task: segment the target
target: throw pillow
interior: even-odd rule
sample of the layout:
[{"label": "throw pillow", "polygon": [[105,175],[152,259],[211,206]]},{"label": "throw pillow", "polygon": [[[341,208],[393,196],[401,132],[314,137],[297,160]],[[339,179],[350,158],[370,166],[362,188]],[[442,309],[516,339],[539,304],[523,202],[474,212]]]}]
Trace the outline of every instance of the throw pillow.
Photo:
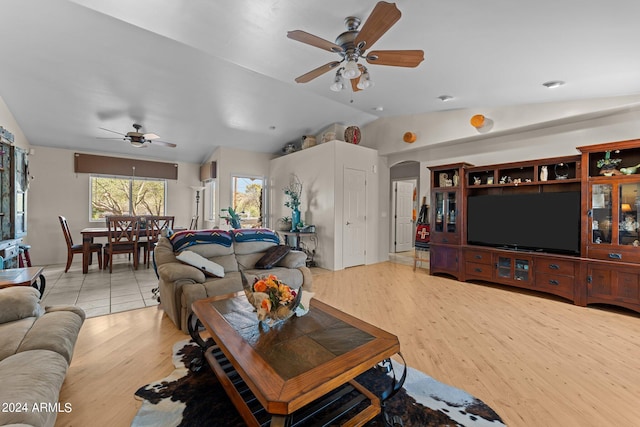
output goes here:
[{"label": "throw pillow", "polygon": [[220,265],[214,262],[209,260],[194,252],[185,250],[181,252],[176,257],[179,261],[197,268],[201,270],[206,274],[218,277],[224,277],[224,268]]},{"label": "throw pillow", "polygon": [[274,245],[267,250],[264,256],[263,256],[256,262],[255,267],[261,269],[270,269],[289,253],[291,249],[288,245]]},{"label": "throw pillow", "polygon": [[0,323],[6,323],[29,317],[38,317],[44,312],[39,303],[40,299],[40,294],[38,290],[30,286],[16,286],[0,289]]}]

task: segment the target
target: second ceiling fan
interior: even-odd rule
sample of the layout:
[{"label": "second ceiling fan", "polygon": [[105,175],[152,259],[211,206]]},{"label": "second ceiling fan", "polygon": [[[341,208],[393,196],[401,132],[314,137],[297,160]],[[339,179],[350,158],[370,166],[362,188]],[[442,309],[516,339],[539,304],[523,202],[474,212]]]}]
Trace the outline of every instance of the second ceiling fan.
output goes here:
[{"label": "second ceiling fan", "polygon": [[424,59],[424,52],[420,50],[382,50],[365,52],[400,19],[401,13],[394,3],[380,1],[376,5],[368,18],[359,30],[361,20],[355,17],[347,17],[344,22],[348,30],[339,35],[334,43],[300,30],[289,31],[287,37],[340,55],[341,60],[330,62],[300,76],[294,80],[299,83],[306,83],[322,75],[331,70],[338,68],[334,82],[331,87],[332,90],[342,90],[342,78],[350,80],[354,91],[364,89],[371,85],[367,68],[357,61],[362,58],[369,64],[408,67],[417,67]]},{"label": "second ceiling fan", "polygon": [[106,128],[100,128],[100,129],[120,135],[122,137],[101,137],[98,139],[121,139],[129,141],[131,145],[137,148],[145,148],[151,144],[164,146],[174,148],[177,146],[176,144],[159,140],[159,136],[153,133],[144,133],[140,132],[142,125],[135,123],[133,125],[134,131],[130,131],[125,134]]}]

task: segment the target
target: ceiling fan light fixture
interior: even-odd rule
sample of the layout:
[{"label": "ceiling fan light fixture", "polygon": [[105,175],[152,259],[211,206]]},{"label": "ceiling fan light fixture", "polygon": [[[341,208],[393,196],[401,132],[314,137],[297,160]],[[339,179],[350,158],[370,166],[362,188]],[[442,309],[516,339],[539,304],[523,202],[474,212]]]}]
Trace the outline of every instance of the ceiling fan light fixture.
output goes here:
[{"label": "ceiling fan light fixture", "polygon": [[333,92],[338,92],[344,89],[344,84],[340,73],[341,71],[340,69],[336,74],[333,82],[330,86],[330,90],[335,91]]},{"label": "ceiling fan light fixture", "polygon": [[352,79],[360,77],[361,73],[355,60],[349,59],[346,63],[344,68],[342,71],[342,76],[347,79]]},{"label": "ceiling fan light fixture", "polygon": [[365,67],[365,69],[361,76],[359,81],[356,85],[358,89],[364,90],[370,87],[374,86],[374,82],[371,79],[367,69]]},{"label": "ceiling fan light fixture", "polygon": [[133,147],[140,148],[144,147],[145,145],[144,141],[135,140],[131,140],[130,143]]}]

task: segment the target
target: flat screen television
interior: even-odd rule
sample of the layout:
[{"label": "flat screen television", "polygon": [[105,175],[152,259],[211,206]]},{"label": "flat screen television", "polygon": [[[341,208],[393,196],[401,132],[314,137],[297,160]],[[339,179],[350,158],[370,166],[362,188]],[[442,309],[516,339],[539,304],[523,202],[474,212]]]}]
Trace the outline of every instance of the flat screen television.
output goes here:
[{"label": "flat screen television", "polygon": [[554,192],[544,193],[470,196],[467,200],[467,244],[565,254],[580,255],[580,192],[576,192]]}]

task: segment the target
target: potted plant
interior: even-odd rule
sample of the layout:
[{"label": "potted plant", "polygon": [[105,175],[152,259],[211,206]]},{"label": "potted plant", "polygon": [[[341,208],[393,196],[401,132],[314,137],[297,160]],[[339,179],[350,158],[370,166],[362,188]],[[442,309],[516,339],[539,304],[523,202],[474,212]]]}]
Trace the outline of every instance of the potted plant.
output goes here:
[{"label": "potted plant", "polygon": [[300,222],[300,212],[299,208],[301,197],[302,188],[302,184],[296,174],[291,174],[290,182],[288,186],[283,189],[284,193],[289,199],[283,204],[287,207],[292,208],[291,227],[291,231],[296,231],[297,227]]},{"label": "potted plant", "polygon": [[604,158],[597,161],[596,165],[600,170],[601,175],[609,176],[618,175],[622,173],[617,169],[618,165],[623,161],[619,158],[611,159],[611,151],[606,151]]},{"label": "potted plant", "polygon": [[284,216],[286,217],[279,218],[276,223],[277,229],[280,231],[288,231],[292,229],[292,222],[290,217]]}]

